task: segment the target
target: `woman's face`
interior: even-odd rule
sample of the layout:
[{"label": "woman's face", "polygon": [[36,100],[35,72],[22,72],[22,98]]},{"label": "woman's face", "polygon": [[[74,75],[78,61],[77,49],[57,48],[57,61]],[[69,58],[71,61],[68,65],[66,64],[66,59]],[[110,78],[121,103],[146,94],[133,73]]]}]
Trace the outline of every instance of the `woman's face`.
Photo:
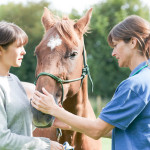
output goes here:
[{"label": "woman's face", "polygon": [[117,57],[115,58],[119,61],[118,62],[119,67],[127,67],[131,68],[130,67],[132,63],[131,64],[133,54],[133,50],[132,52],[130,41],[129,43],[126,43],[122,40],[117,41],[113,40],[114,46],[112,54],[112,56]]},{"label": "woman's face", "polygon": [[1,52],[0,53],[0,59],[1,63],[4,63],[2,64],[9,68],[12,66],[15,67],[20,67],[22,62],[22,60],[24,56],[26,53],[23,45],[19,46],[18,45],[16,40],[15,42],[8,46],[8,48],[6,50],[2,48]]}]

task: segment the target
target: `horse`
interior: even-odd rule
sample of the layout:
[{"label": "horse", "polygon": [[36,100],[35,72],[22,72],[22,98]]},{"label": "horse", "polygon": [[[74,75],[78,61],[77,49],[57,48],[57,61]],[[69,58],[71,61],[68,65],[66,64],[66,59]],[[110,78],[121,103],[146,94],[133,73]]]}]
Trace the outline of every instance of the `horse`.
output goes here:
[{"label": "horse", "polygon": [[[88,95],[87,78],[86,74],[88,74],[88,67],[85,60],[86,54],[84,47],[84,40],[83,35],[87,32],[91,17],[92,13],[92,8],[88,10],[86,14],[77,21],[71,19],[67,17],[60,18],[56,17],[51,13],[49,9],[45,7],[43,15],[41,19],[45,30],[45,33],[41,41],[35,50],[35,54],[37,59],[37,64],[35,73],[36,77],[36,89],[42,93],[42,87],[45,87],[46,90],[54,96],[55,101],[59,104],[61,103],[64,109],[76,115],[89,118],[94,119],[96,118],[89,100]],[[95,140],[81,133],[76,132],[72,131],[67,131],[63,130],[62,135],[59,140],[60,143],[64,143],[66,141],[77,150],[101,150],[101,140]],[[53,123],[54,117],[43,113],[39,111],[32,107],[33,117],[33,122],[38,128],[33,133],[34,136],[42,136],[50,138],[52,140],[57,140],[56,131],[55,127],[50,127]]]}]

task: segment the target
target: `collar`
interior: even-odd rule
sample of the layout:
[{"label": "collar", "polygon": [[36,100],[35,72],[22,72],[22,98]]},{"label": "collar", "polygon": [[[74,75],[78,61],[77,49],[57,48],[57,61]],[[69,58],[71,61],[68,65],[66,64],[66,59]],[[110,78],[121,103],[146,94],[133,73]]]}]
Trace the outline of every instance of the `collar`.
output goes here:
[{"label": "collar", "polygon": [[147,62],[150,64],[150,58],[148,61],[145,61],[140,64],[136,67],[135,67],[133,71],[131,72],[129,77],[133,76],[137,71],[139,73],[142,69],[143,68],[144,70],[145,67],[143,66],[147,65]]}]

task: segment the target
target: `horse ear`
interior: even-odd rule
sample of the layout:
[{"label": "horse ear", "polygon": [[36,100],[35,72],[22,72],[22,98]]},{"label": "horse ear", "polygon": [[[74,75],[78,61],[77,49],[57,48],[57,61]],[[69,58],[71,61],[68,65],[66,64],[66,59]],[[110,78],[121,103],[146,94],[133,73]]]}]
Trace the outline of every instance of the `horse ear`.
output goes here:
[{"label": "horse ear", "polygon": [[87,11],[86,15],[81,18],[75,23],[74,27],[79,30],[80,33],[83,34],[87,31],[89,23],[90,23],[90,21],[92,13],[92,8]]},{"label": "horse ear", "polygon": [[43,25],[46,31],[52,27],[55,23],[55,19],[53,15],[49,10],[48,8],[44,7],[44,11],[43,15],[41,19]]}]

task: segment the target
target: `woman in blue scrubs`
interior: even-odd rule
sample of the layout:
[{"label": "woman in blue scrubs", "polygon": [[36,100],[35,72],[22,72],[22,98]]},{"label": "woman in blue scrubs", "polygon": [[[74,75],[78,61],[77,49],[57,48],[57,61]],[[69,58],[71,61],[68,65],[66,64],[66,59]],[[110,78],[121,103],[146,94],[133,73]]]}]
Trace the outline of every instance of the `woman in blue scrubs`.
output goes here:
[{"label": "woman in blue scrubs", "polygon": [[131,71],[131,72],[128,78],[120,83],[115,92],[111,100],[102,111],[97,119],[92,120],[74,115],[55,104],[54,98],[43,88],[43,94],[37,91],[35,91],[32,102],[33,107],[45,113],[50,114],[56,117],[55,126],[70,130],[74,130],[78,132],[84,133],[89,136],[95,139],[99,139],[101,137],[112,137],[112,150],[150,150],[150,70],[149,66],[150,62],[149,58],[150,52],[150,26],[149,22],[138,16],[133,15],[128,17],[124,20],[115,26],[110,32],[108,36],[108,41],[109,45],[113,48],[112,56],[116,58],[118,62],[119,67],[128,67]]}]

